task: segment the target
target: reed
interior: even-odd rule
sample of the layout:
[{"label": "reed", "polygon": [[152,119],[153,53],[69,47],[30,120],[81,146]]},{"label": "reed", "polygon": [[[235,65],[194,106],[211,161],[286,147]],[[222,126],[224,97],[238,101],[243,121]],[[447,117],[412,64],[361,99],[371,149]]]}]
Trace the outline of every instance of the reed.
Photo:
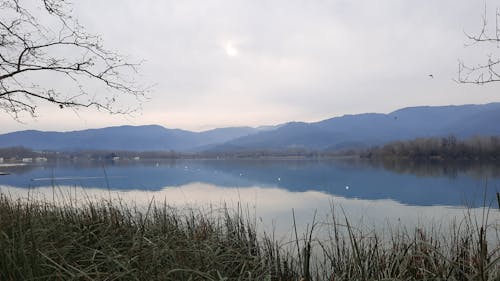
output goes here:
[{"label": "reed", "polygon": [[[295,221],[292,241],[280,241],[271,233],[258,234],[256,221],[239,207],[235,209],[220,208],[181,210],[153,200],[143,209],[116,201],[88,201],[78,206],[72,203],[60,205],[38,200],[16,200],[0,193],[0,280],[278,280],[285,281],[314,280],[500,280],[499,222],[489,224],[487,218],[479,221],[470,215],[453,224],[444,233],[432,227],[424,228],[387,227],[386,235],[372,230],[366,231],[352,225],[346,215],[339,216],[333,205],[327,221],[318,222],[315,215],[304,234],[298,233]],[[327,233],[326,237],[321,237],[318,232]]]}]

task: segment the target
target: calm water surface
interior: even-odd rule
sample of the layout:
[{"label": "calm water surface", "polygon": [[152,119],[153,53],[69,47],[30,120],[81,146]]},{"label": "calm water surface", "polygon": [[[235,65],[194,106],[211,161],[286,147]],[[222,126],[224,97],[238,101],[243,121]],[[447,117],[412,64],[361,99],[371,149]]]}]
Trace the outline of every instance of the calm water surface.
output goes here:
[{"label": "calm water surface", "polygon": [[123,191],[132,190],[157,191],[167,188],[184,186],[195,183],[199,183],[228,188],[245,188],[249,187],[278,188],[291,192],[317,191],[335,196],[368,200],[390,199],[405,205],[424,206],[436,205],[455,206],[482,206],[485,191],[487,198],[493,198],[500,185],[500,166],[448,166],[424,164],[411,166],[403,163],[398,166],[387,164],[373,164],[357,161],[259,160],[178,160],[176,161],[118,162],[98,163],[94,162],[82,163],[62,163],[42,165],[30,165],[19,167],[0,167],[0,171],[10,172],[10,175],[0,177],[0,185],[22,188],[29,188],[49,186],[73,186]]},{"label": "calm water surface", "polygon": [[[339,206],[351,216],[377,225],[391,219],[413,223],[418,223],[424,220],[447,220],[464,214],[464,206],[479,208],[486,202],[497,208],[495,194],[500,188],[500,166],[490,165],[458,165],[402,163],[368,163],[360,161],[264,160],[178,160],[174,161],[140,161],[97,163],[90,162],[80,163],[69,162],[43,165],[30,165],[19,167],[0,167],[0,171],[9,172],[8,176],[0,176],[0,191],[16,196],[24,197],[37,192],[48,199],[54,196],[54,190],[59,193],[70,193],[77,197],[81,196],[92,197],[118,195],[122,200],[139,203],[153,199],[175,205],[191,204],[205,206],[216,203],[239,202],[245,204],[259,216],[266,218],[268,224],[283,220],[289,221],[292,208],[296,211],[299,220],[309,221],[314,211],[327,214],[332,205]],[[496,218],[500,212],[494,211],[491,217]]]}]

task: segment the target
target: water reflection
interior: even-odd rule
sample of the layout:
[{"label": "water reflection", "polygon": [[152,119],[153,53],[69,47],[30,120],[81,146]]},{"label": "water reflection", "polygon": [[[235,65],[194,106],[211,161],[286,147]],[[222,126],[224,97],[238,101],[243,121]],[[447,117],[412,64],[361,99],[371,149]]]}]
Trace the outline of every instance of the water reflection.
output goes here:
[{"label": "water reflection", "polygon": [[[261,188],[278,188],[293,192],[301,193],[314,191],[338,197],[371,200],[389,199],[406,205],[425,206],[439,205],[452,206],[481,206],[485,197],[489,202],[495,198],[495,193],[500,187],[499,167],[494,165],[466,165],[458,166],[393,162],[341,161],[305,161],[235,160],[231,161],[201,160],[194,161],[178,160],[180,161],[96,163],[91,162],[71,163],[63,163],[42,166],[2,167],[2,171],[10,171],[11,175],[0,177],[0,185],[5,185],[22,188],[54,186],[60,185],[117,190],[130,190],[161,191],[165,186],[174,187],[185,186],[194,183],[202,183],[223,188],[248,188],[257,186]],[[484,180],[488,177],[488,187],[486,190]]]},{"label": "water reflection", "polygon": [[449,161],[429,160],[425,161],[394,159],[386,159],[382,160],[368,160],[348,161],[360,165],[370,165],[403,174],[411,174],[423,177],[444,177],[455,178],[461,175],[465,175],[478,180],[482,180],[490,178],[500,178],[500,163],[492,162],[468,161]]},{"label": "water reflection", "polygon": [[[126,205],[138,206],[146,209],[151,202],[184,208],[208,209],[217,208],[225,204],[230,208],[235,208],[239,206],[251,216],[257,218],[262,229],[268,232],[272,231],[281,236],[285,237],[292,233],[292,208],[295,212],[296,223],[300,231],[305,231],[306,226],[311,223],[315,211],[319,222],[328,222],[332,206],[336,208],[340,217],[345,213],[353,225],[382,230],[388,225],[416,226],[421,225],[436,225],[445,229],[450,222],[462,220],[467,212],[480,219],[482,215],[483,209],[469,209],[441,206],[407,206],[392,200],[367,200],[351,199],[333,195],[318,191],[291,191],[280,188],[268,188],[256,186],[248,187],[224,187],[201,183],[192,183],[176,187],[165,187],[155,191],[136,190],[120,191],[111,191],[95,188],[85,188],[65,186],[30,189],[7,186],[0,186],[0,192],[7,194],[14,199],[24,199],[28,198],[55,202],[61,204],[70,204],[74,205],[83,204],[89,200],[111,200]],[[500,219],[500,212],[492,209],[489,215],[489,221],[498,223]]]}]

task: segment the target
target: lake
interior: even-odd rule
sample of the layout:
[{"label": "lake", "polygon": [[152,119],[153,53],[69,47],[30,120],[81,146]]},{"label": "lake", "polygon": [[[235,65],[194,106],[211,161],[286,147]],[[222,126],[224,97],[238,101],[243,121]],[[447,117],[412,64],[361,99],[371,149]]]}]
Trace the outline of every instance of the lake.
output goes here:
[{"label": "lake", "polygon": [[285,233],[291,222],[291,210],[295,210],[297,222],[304,224],[311,221],[312,214],[317,211],[319,215],[328,214],[332,206],[341,208],[351,219],[373,225],[379,225],[387,222],[402,222],[406,224],[417,224],[427,221],[440,222],[462,217],[467,207],[481,215],[484,202],[495,209],[490,217],[498,220],[499,214],[495,194],[500,188],[500,166],[481,164],[410,163],[400,162],[370,162],[352,159],[346,160],[198,160],[91,162],[66,162],[0,167],[0,171],[11,173],[0,177],[0,188],[2,192],[17,197],[40,196],[46,199],[71,196],[75,198],[119,198],[123,202],[133,202],[137,204],[146,204],[152,200],[180,206],[200,206],[204,208],[223,203],[244,206],[262,220],[267,227],[282,228]]}]

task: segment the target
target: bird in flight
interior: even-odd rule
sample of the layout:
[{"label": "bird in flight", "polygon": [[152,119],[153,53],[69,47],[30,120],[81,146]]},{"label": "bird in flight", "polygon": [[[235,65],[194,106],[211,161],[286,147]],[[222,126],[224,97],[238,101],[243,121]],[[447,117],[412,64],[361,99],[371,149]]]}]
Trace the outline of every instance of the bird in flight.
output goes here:
[{"label": "bird in flight", "polygon": [[427,75],[431,78],[434,78],[434,75],[432,74]]}]

